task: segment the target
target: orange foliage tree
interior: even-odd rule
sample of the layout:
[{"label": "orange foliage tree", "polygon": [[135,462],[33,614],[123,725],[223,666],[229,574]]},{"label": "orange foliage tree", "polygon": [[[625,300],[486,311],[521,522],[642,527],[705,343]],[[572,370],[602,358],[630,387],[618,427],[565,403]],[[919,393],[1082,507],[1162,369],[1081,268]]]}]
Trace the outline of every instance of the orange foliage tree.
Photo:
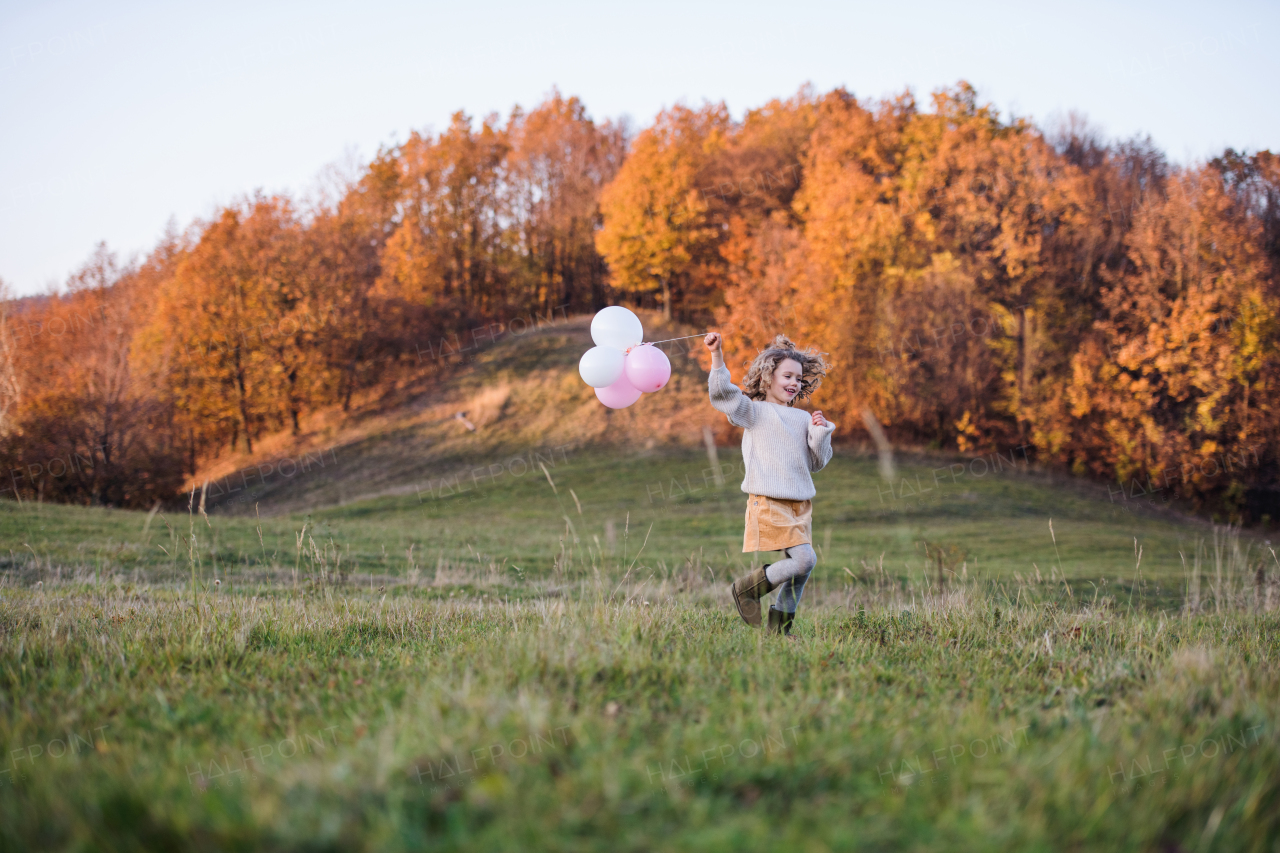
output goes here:
[{"label": "orange foliage tree", "polygon": [[680,301],[687,316],[714,305],[717,281],[710,272],[720,265],[717,250],[723,234],[708,217],[709,205],[702,191],[712,187],[711,164],[724,151],[731,122],[723,104],[696,111],[680,106],[660,113],[653,127],[638,135],[617,177],[605,188],[601,201],[605,221],[595,243],[609,264],[615,288],[630,295],[660,294],[660,304],[666,318],[673,316],[673,301]]},{"label": "orange foliage tree", "polygon": [[182,486],[182,448],[175,438],[172,409],[154,393],[157,377],[139,364],[132,345],[147,308],[138,270],[121,268],[113,255],[100,246],[88,263],[71,277],[66,295],[24,300],[8,312],[6,338],[19,351],[19,365],[10,387],[17,392],[15,410],[0,441],[0,457],[7,471],[0,493],[18,500],[48,500],[143,508],[170,497]]}]

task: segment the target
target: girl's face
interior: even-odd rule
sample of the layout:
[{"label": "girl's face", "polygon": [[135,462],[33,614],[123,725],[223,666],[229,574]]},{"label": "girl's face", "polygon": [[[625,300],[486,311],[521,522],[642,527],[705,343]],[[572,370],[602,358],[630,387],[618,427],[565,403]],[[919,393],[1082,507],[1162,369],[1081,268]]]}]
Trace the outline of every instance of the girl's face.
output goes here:
[{"label": "girl's face", "polygon": [[803,376],[803,367],[793,359],[788,358],[781,361],[775,368],[771,379],[771,383],[766,393],[766,401],[783,405],[787,405],[793,400],[800,389]]}]

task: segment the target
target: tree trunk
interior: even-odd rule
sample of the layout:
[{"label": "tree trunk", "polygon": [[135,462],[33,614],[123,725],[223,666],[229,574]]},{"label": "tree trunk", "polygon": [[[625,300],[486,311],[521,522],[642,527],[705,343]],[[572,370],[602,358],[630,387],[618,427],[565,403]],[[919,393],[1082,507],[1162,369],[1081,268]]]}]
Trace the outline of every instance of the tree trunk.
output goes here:
[{"label": "tree trunk", "polygon": [[244,372],[239,362],[239,357],[237,353],[237,363],[236,380],[239,399],[239,409],[245,433],[246,447],[248,454],[253,452],[250,423],[247,402],[247,393]]},{"label": "tree trunk", "polygon": [[663,315],[664,320],[670,321],[672,317],[669,281],[666,277],[661,280],[662,289]]},{"label": "tree trunk", "polygon": [[357,346],[356,350],[349,361],[344,372],[346,377],[345,382],[346,387],[343,395],[342,412],[349,413],[355,385],[358,366],[363,354],[363,338]]},{"label": "tree trunk", "polygon": [[1035,334],[1033,309],[1025,306],[1019,317],[1019,331],[1020,357],[1018,391],[1018,407],[1017,416],[1020,426],[1020,434],[1025,438],[1027,425],[1030,419],[1030,404],[1032,375],[1035,364],[1034,340]]},{"label": "tree trunk", "polygon": [[298,413],[298,407],[296,395],[296,388],[297,370],[295,366],[288,375],[288,406],[292,424],[292,435],[297,436],[300,432]]}]

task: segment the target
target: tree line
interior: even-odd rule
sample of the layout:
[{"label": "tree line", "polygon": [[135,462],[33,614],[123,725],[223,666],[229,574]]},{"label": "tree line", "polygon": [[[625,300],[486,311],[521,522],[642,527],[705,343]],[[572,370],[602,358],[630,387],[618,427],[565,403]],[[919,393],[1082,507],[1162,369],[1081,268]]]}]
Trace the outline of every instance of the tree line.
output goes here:
[{"label": "tree line", "polygon": [[614,302],[661,309],[675,319],[722,328],[731,352],[750,355],[779,330],[828,352],[837,369],[821,392],[821,406],[850,429],[869,415],[899,442],[969,452],[1029,445],[1040,462],[1121,485],[1125,495],[1162,491],[1247,521],[1276,514],[1280,226],[1280,165],[1270,152],[1226,152],[1208,162],[1175,167],[1146,139],[1108,141],[1076,117],[1049,129],[999,115],[963,83],[933,94],[927,110],[909,93],[878,101],[804,89],[733,119],[723,104],[668,108],[634,138],[623,123],[592,121],[580,101],[554,93],[534,110],[474,120],[458,112],[448,127],[383,149],[325,202],[305,207],[288,197],[256,195],[165,237],[143,261],[124,267],[102,247],[59,295],[4,301],[0,326],[0,455],[9,496],[141,507],[172,496],[203,461],[287,429],[319,407],[350,407],[354,395],[422,366],[414,342],[446,338],[454,329],[539,313],[592,311]]}]

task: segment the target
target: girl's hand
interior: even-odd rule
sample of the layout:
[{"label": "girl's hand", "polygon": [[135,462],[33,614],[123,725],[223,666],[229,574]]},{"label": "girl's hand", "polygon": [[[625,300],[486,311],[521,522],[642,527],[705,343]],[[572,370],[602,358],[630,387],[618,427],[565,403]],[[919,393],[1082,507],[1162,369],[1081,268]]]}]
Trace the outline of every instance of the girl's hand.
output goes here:
[{"label": "girl's hand", "polygon": [[829,422],[826,420],[821,411],[814,411],[812,414],[812,424],[821,427],[827,426]]},{"label": "girl's hand", "polygon": [[723,366],[723,358],[721,349],[722,345],[722,338],[720,334],[715,332],[709,332],[704,339],[704,344],[711,353],[712,357],[712,365],[713,369],[717,369]]}]

